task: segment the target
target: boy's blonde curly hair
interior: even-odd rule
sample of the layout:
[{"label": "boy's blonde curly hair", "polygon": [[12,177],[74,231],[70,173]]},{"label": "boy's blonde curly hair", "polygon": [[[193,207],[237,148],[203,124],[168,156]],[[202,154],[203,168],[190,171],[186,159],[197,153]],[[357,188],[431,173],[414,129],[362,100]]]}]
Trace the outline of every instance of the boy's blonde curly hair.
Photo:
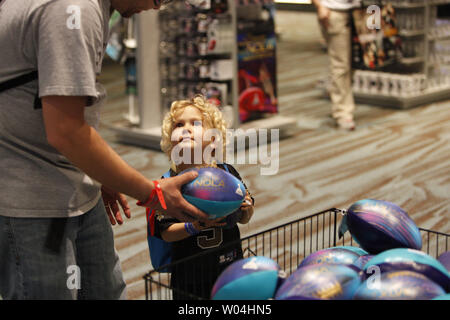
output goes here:
[{"label": "boy's blonde curly hair", "polygon": [[164,117],[162,125],[162,136],[160,144],[162,151],[166,153],[171,161],[171,154],[173,147],[171,142],[171,138],[177,116],[187,107],[191,106],[196,108],[201,112],[202,116],[203,127],[209,129],[217,129],[221,134],[221,141],[214,141],[216,148],[222,148],[223,157],[225,157],[226,135],[227,125],[220,110],[214,105],[208,102],[203,95],[197,94],[192,99],[174,101],[171,105],[170,111]]}]

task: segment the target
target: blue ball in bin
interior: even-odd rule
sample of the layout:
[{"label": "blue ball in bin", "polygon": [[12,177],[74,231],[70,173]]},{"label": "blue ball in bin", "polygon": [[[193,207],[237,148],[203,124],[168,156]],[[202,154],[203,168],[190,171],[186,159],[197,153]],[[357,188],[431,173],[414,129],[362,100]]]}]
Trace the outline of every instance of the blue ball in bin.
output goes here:
[{"label": "blue ball in bin", "polygon": [[372,199],[366,199],[355,202],[348,208],[347,213],[342,222],[339,232],[341,236],[346,230],[350,231],[353,238],[364,250],[371,254],[377,254],[386,250],[397,248],[409,248],[419,250],[422,248],[422,241],[420,231],[414,222],[402,208],[390,202]]},{"label": "blue ball in bin", "polygon": [[353,252],[354,252],[360,256],[367,255],[368,255],[368,252],[361,248],[353,246],[335,246],[337,247],[333,247],[330,249],[334,249],[336,248],[349,250]]},{"label": "blue ball in bin", "polygon": [[448,251],[443,253],[438,257],[438,261],[450,272],[450,251]]},{"label": "blue ball in bin", "polygon": [[384,272],[406,270],[417,272],[422,274],[439,285],[446,290],[450,290],[450,274],[440,262],[422,251],[401,248],[396,249],[388,250],[373,257],[364,267],[364,271],[366,272],[368,268],[375,266],[379,267],[382,274]]},{"label": "blue ball in bin", "polygon": [[282,279],[283,273],[280,269],[279,265],[273,260],[263,256],[257,256],[239,260],[233,263],[222,272],[214,284],[211,294],[212,300],[266,300],[273,297],[279,284]]},{"label": "blue ball in bin", "polygon": [[301,262],[298,268],[304,267],[309,265],[325,263],[328,264],[348,264],[348,265],[352,264],[359,258],[359,254],[356,253],[345,248],[330,248],[326,249],[320,250],[309,255]]},{"label": "blue ball in bin", "polygon": [[357,267],[362,270],[364,270],[365,265],[376,255],[372,255],[366,254],[368,255],[363,255],[358,258],[353,264]]},{"label": "blue ball in bin", "polygon": [[349,266],[340,264],[316,264],[306,266],[299,268],[287,278],[277,291],[274,299],[281,300],[301,300],[310,299],[333,300],[342,300],[351,299],[354,293],[361,283],[360,274]]},{"label": "blue ball in bin", "polygon": [[422,274],[415,272],[402,270],[404,271],[393,271],[380,274],[378,280],[370,278],[363,282],[357,290],[353,298],[355,300],[429,300],[445,294],[445,292],[443,288]]},{"label": "blue ball in bin", "polygon": [[431,300],[450,300],[450,292],[449,294],[445,294],[434,298]]}]

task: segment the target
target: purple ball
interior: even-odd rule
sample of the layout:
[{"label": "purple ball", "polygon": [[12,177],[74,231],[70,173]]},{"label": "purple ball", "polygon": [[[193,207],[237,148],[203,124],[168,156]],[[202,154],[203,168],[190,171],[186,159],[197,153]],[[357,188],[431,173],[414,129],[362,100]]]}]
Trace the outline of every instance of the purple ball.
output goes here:
[{"label": "purple ball", "polygon": [[352,236],[359,245],[370,254],[376,254],[394,248],[408,248],[420,250],[422,246],[422,241],[420,231],[414,222],[403,209],[392,203],[385,201],[368,199],[358,201],[351,205],[347,211],[346,222],[349,230]]},{"label": "purple ball", "polygon": [[445,294],[444,289],[430,279],[419,273],[411,271],[394,271],[372,276],[378,279],[371,277],[362,283],[356,291],[353,298],[355,300],[428,300]]},{"label": "purple ball", "polygon": [[304,259],[300,264],[298,268],[304,267],[309,265],[326,263],[327,264],[348,264],[348,265],[352,264],[359,258],[358,254],[352,251],[342,248],[330,248],[326,249],[320,250],[311,254]]},{"label": "purple ball", "polygon": [[446,251],[448,252],[445,252],[438,257],[438,261],[450,272],[450,251]]},{"label": "purple ball", "polygon": [[373,255],[362,255],[364,256],[360,256],[353,264],[359,268],[359,269],[363,270],[365,265],[375,256]]},{"label": "purple ball", "polygon": [[359,286],[361,282],[359,274],[352,268],[346,265],[334,264],[317,264],[315,265],[309,265],[298,269],[287,278],[277,291],[274,299],[281,300],[290,300],[297,299],[301,300],[308,299],[341,300],[350,299]]},{"label": "purple ball", "polygon": [[372,271],[375,269],[379,269],[381,273],[392,271],[413,271],[422,274],[439,285],[446,290],[450,290],[450,274],[442,264],[436,259],[421,251],[410,249],[399,248],[385,251],[375,256],[365,265],[364,269],[366,276],[369,269]]},{"label": "purple ball", "polygon": [[181,190],[184,198],[190,203],[206,213],[213,219],[226,216],[239,209],[246,195],[246,190],[242,182],[231,174],[219,168],[208,167],[206,168],[193,168],[182,171],[180,174],[191,171],[198,171],[198,177],[192,181],[184,185]]},{"label": "purple ball", "polygon": [[230,265],[220,274],[213,287],[211,294],[212,300],[264,300],[273,298],[283,275],[278,264],[272,259],[262,256],[256,256],[236,261]]}]

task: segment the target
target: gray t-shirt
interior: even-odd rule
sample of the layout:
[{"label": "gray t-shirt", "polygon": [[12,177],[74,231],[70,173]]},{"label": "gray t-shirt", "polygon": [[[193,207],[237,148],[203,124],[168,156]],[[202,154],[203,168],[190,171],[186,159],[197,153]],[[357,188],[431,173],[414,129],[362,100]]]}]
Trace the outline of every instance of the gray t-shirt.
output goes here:
[{"label": "gray t-shirt", "polygon": [[105,91],[96,81],[96,77],[100,72],[109,32],[110,0],[3,0],[0,5],[0,83],[38,69],[39,81],[33,81],[25,85],[0,93],[0,215],[16,217],[68,217],[80,215],[93,208],[100,198],[100,185],[78,169],[48,143],[42,116],[42,109],[34,109],[34,98],[38,91],[40,97],[52,95],[69,96],[89,96],[94,105],[85,108],[85,119],[91,125],[98,123],[98,109],[105,95]]},{"label": "gray t-shirt", "polygon": [[361,4],[361,0],[321,0],[321,4],[330,9],[337,10],[349,10],[353,8],[359,7]]}]

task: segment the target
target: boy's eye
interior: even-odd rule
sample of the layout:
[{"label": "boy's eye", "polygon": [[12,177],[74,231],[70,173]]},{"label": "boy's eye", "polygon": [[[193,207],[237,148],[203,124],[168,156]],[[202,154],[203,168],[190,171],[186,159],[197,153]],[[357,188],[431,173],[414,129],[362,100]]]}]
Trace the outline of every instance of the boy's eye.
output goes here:
[{"label": "boy's eye", "polygon": [[194,121],[194,126],[202,126],[202,121]]},{"label": "boy's eye", "polygon": [[182,127],[183,125],[183,124],[179,122],[175,124],[175,127]]}]

